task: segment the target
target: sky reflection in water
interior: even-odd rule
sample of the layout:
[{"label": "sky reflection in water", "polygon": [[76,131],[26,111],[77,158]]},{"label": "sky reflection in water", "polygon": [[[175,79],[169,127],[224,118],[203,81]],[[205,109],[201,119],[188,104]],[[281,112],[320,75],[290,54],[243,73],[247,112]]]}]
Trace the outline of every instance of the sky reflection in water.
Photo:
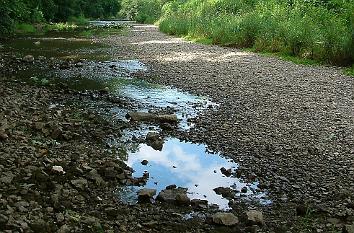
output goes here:
[{"label": "sky reflection in water", "polygon": [[[218,204],[223,209],[228,209],[228,200],[223,198],[215,193],[213,189],[219,187],[232,187],[239,191],[247,184],[234,177],[225,177],[220,170],[221,167],[236,169],[238,165],[230,160],[229,161],[217,154],[207,154],[205,145],[198,145],[190,143],[181,142],[177,139],[170,139],[164,143],[163,151],[157,151],[142,143],[137,152],[130,152],[127,164],[135,170],[134,176],[138,177],[143,175],[144,171],[149,171],[150,177],[145,187],[157,189],[158,193],[168,185],[175,184],[180,187],[188,188],[188,194],[190,198],[194,198],[207,199],[212,204]],[[141,161],[145,159],[149,161],[147,166],[142,165]],[[256,188],[256,184],[249,184],[250,187]],[[247,195],[254,194],[249,190]]]}]

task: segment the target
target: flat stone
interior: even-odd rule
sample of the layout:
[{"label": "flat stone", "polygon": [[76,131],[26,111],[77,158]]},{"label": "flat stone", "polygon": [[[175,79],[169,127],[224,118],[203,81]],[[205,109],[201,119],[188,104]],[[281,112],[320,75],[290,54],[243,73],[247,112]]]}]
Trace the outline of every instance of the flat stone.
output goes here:
[{"label": "flat stone", "polygon": [[238,224],[239,222],[238,218],[233,214],[231,213],[218,212],[212,216],[213,223],[220,225],[231,226]]},{"label": "flat stone", "polygon": [[178,119],[176,115],[174,114],[167,114],[159,115],[151,113],[141,112],[129,112],[127,115],[127,117],[134,121],[146,121],[148,122],[155,121],[163,123],[177,123],[178,121]]}]

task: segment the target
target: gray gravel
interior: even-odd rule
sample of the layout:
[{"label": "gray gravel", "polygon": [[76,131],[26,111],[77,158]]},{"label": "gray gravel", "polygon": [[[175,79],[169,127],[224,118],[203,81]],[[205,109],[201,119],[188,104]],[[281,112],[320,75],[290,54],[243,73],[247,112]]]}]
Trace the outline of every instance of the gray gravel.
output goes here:
[{"label": "gray gravel", "polygon": [[288,230],[299,233],[302,226],[301,218],[294,215],[308,215],[307,207],[311,212],[311,223],[309,229],[319,232],[326,232],[334,227],[340,229],[345,224],[352,224],[354,220],[354,193],[353,90],[354,78],[343,75],[341,69],[334,67],[297,65],[277,58],[267,57],[231,48],[203,45],[189,42],[160,33],[156,27],[148,25],[134,25],[125,36],[110,36],[102,41],[115,45],[120,51],[116,58],[140,59],[150,67],[150,72],[142,76],[150,81],[173,86],[195,94],[208,96],[221,105],[218,110],[206,112],[196,120],[196,128],[183,136],[189,140],[207,143],[211,149],[222,152],[240,164],[240,172],[245,179],[257,177],[260,181],[260,186],[267,189],[274,205],[263,207],[266,214],[265,221],[269,228]]}]

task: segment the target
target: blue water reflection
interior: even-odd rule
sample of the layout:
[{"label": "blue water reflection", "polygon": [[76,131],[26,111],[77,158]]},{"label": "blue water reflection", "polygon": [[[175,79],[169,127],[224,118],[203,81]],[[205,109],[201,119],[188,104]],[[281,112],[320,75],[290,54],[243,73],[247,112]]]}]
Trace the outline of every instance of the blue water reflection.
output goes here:
[{"label": "blue water reflection", "polygon": [[[168,185],[174,184],[180,187],[188,188],[188,194],[190,198],[207,199],[212,204],[218,204],[223,209],[228,209],[228,200],[215,193],[213,189],[219,187],[230,187],[239,192],[243,187],[248,186],[248,190],[245,196],[256,196],[260,199],[262,194],[257,194],[250,190],[256,189],[257,183],[249,184],[244,183],[235,177],[226,177],[221,173],[220,168],[225,167],[226,169],[231,168],[234,172],[238,165],[234,162],[226,159],[217,154],[210,154],[206,152],[206,146],[183,142],[181,142],[177,139],[170,139],[165,142],[162,151],[157,151],[142,143],[137,152],[130,153],[128,159],[127,164],[135,170],[134,175],[138,177],[142,175],[145,171],[149,172],[150,177],[145,187],[157,189],[158,193]],[[141,160],[148,160],[149,164],[145,166],[141,164]]]}]

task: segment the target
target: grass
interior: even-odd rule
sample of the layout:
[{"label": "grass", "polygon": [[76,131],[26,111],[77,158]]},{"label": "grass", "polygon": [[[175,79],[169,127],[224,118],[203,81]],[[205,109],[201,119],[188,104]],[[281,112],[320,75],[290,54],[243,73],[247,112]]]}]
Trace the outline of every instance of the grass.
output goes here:
[{"label": "grass", "polygon": [[353,76],[354,78],[354,65],[350,67],[345,69],[345,74],[350,75],[348,76]]}]

